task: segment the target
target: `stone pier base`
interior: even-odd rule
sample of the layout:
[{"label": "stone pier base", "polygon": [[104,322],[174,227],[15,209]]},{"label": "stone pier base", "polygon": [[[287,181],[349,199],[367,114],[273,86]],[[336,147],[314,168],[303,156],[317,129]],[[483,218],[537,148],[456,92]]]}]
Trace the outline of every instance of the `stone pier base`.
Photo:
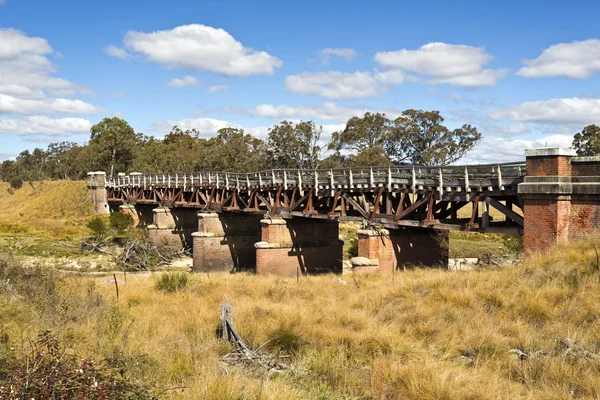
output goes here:
[{"label": "stone pier base", "polygon": [[106,181],[106,176],[105,172],[99,171],[95,172],[88,172],[88,187],[90,195],[92,199],[95,213],[106,214],[110,212],[109,204],[107,200]]},{"label": "stone pier base", "polygon": [[192,234],[193,240],[193,271],[252,271],[256,271],[256,251],[254,244],[260,240],[260,223],[261,215],[251,214],[222,214],[201,212],[197,214],[198,230]]},{"label": "stone pier base", "polygon": [[177,248],[191,248],[192,244],[192,234],[196,229],[197,226],[195,210],[189,209],[170,209],[166,207],[159,207],[152,210],[153,216],[153,224],[147,226],[149,239],[156,244],[167,245]]},{"label": "stone pier base", "polygon": [[448,268],[448,257],[449,241],[447,232],[422,229],[403,228],[395,231],[367,229],[358,231],[358,256],[351,260],[354,272],[373,272],[386,273],[399,268],[419,266],[438,267]]},{"label": "stone pier base", "polygon": [[307,274],[332,273],[342,273],[343,242],[339,240],[339,225],[337,221],[326,220],[300,219],[287,220],[281,219],[265,219],[261,221],[261,241],[255,244],[256,250],[256,274],[272,274],[289,277]]}]

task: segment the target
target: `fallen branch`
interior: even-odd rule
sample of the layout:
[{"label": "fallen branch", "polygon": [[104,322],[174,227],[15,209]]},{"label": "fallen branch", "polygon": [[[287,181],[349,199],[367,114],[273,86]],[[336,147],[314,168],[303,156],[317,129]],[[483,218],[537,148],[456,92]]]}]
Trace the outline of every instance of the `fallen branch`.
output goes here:
[{"label": "fallen branch", "polygon": [[226,303],[222,305],[221,312],[222,338],[235,343],[236,347],[235,349],[221,358],[221,360],[230,365],[242,365],[253,368],[258,368],[266,370],[271,373],[279,373],[288,368],[288,365],[278,362],[279,359],[289,358],[289,355],[272,355],[257,352],[267,345],[270,341],[264,343],[255,350],[250,349],[245,343],[234,327],[231,317],[231,304]]},{"label": "fallen branch", "polygon": [[148,241],[142,240],[133,240],[124,244],[122,252],[114,258],[115,263],[121,267],[125,271],[131,271],[150,270],[158,266],[168,265],[172,263],[174,259],[182,256],[188,254],[184,249],[179,250],[169,246],[161,245],[157,245]]}]

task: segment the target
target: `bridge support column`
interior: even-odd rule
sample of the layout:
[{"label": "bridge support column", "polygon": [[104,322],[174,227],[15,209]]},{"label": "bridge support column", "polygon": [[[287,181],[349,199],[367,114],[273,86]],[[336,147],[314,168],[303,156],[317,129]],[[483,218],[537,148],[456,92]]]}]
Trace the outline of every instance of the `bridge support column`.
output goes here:
[{"label": "bridge support column", "polygon": [[94,206],[94,211],[97,213],[106,214],[110,212],[110,211],[107,199],[106,182],[106,173],[101,171],[95,172],[88,172],[88,187]]},{"label": "bridge support column", "polygon": [[295,277],[301,274],[342,273],[343,249],[343,241],[339,240],[339,221],[310,219],[306,218],[284,219],[275,218],[261,220],[261,241],[255,244],[256,250],[256,274],[272,274],[289,277]]},{"label": "bridge support column", "polygon": [[371,229],[362,229],[358,231],[358,256],[351,260],[354,272],[373,272],[386,273],[398,268],[415,266],[448,267],[448,257],[449,241],[447,232],[424,229],[416,229],[404,228],[391,231],[384,229],[377,230]]},{"label": "bridge support column", "polygon": [[191,248],[192,240],[192,234],[196,229],[197,224],[196,219],[195,210],[189,209],[171,209],[167,207],[159,207],[152,210],[153,216],[153,223],[147,227],[150,240],[157,244],[168,245],[177,248]]},{"label": "bridge support column", "polygon": [[197,212],[198,231],[193,233],[193,265],[192,270],[197,272],[218,271],[256,271],[256,250],[254,245],[260,238],[260,219],[263,215],[251,214],[224,214]]},{"label": "bridge support column", "polygon": [[519,184],[518,191],[522,198],[524,207],[524,232],[523,236],[524,254],[529,255],[548,250],[555,245],[577,240],[600,237],[600,175],[600,157],[576,157],[575,150],[560,148],[526,149],[527,175],[523,183]]}]

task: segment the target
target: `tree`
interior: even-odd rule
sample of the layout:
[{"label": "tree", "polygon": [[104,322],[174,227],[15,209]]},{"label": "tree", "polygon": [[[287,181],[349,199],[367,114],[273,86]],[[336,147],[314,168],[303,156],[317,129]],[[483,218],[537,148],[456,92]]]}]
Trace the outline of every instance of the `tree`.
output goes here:
[{"label": "tree", "polygon": [[349,119],[343,131],[333,133],[331,142],[328,147],[332,150],[339,154],[343,151],[355,153],[348,158],[348,163],[356,166],[363,165],[389,165],[390,159],[398,163],[402,162],[406,157],[401,154],[401,148],[397,148],[397,144],[393,141],[391,121],[384,114],[366,112],[363,117],[353,117]]},{"label": "tree", "polygon": [[268,148],[270,163],[272,168],[303,168],[314,169],[319,167],[321,149],[318,143],[322,133],[322,127],[318,126],[312,121],[301,121],[296,124],[290,121],[283,121],[269,129]]},{"label": "tree", "polygon": [[141,135],[135,133],[132,127],[124,120],[116,117],[106,118],[91,127],[91,136],[89,146],[92,147],[95,153],[98,166],[104,170],[108,169],[110,178],[114,176],[115,169],[122,171],[127,170],[132,163],[135,149]]},{"label": "tree", "polygon": [[572,145],[576,151],[578,155],[583,156],[592,156],[600,154],[600,127],[593,125],[589,125],[584,127],[582,131],[574,135],[574,139]]},{"label": "tree", "polygon": [[481,135],[475,127],[467,124],[451,131],[441,123],[445,120],[438,111],[410,110],[405,111],[394,122],[392,132],[387,143],[387,150],[392,158],[407,157],[413,164],[429,166],[435,165],[444,166],[456,161],[461,158],[480,141]]},{"label": "tree", "polygon": [[243,129],[231,128],[223,128],[218,131],[216,142],[210,150],[215,157],[213,158],[214,162],[212,168],[223,171],[242,172],[248,172],[259,171],[265,167],[266,158],[266,145],[264,141],[249,134],[246,134]]}]

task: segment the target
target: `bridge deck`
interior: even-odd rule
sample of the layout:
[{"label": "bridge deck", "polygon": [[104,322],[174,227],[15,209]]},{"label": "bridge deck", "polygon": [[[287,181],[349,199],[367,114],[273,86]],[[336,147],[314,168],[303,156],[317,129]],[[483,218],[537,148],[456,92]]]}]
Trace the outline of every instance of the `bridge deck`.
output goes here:
[{"label": "bridge deck", "polygon": [[[234,173],[209,171],[187,174],[119,174],[117,178],[101,183],[107,188],[109,204],[153,204],[171,207],[188,207],[219,212],[254,212],[276,214],[284,217],[333,218],[344,220],[366,220],[392,229],[404,226],[440,229],[471,230],[494,232],[521,233],[523,223],[522,210],[513,211],[513,206],[523,208],[517,192],[517,185],[523,181],[526,171],[524,162],[481,165],[433,167],[412,166],[372,167],[320,170],[277,169],[252,173]],[[458,219],[457,211],[468,204],[472,205],[473,212],[470,219]],[[506,221],[494,222],[489,214],[489,207],[495,208],[506,216]],[[481,202],[481,216],[477,210]]]}]

